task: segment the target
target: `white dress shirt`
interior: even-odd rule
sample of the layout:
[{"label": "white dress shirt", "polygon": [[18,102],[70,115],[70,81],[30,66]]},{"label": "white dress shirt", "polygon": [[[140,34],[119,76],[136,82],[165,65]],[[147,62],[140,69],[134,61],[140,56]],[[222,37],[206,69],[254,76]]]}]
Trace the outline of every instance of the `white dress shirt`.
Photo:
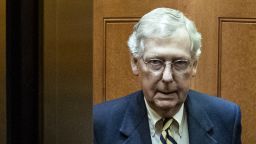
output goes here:
[{"label": "white dress shirt", "polygon": [[[174,121],[175,120],[174,124],[171,125],[171,131],[175,132],[173,137],[177,143],[178,144],[189,144],[189,138],[187,120],[187,116],[185,108],[184,110],[184,105],[183,103],[181,107],[179,110],[173,117]],[[144,99],[144,100],[146,104],[148,118],[149,124],[150,132],[152,143],[153,144],[159,144],[160,142],[160,137],[163,125],[162,117],[153,110],[148,104],[145,98]]]}]

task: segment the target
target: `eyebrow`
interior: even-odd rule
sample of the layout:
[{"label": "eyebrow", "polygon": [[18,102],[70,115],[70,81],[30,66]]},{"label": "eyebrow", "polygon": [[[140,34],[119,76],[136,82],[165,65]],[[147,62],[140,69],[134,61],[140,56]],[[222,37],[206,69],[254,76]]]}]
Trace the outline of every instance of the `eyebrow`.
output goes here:
[{"label": "eyebrow", "polygon": [[154,59],[158,59],[166,61],[171,60],[189,60],[192,58],[181,56],[175,56],[170,58],[163,56],[149,56],[144,58],[145,60]]}]

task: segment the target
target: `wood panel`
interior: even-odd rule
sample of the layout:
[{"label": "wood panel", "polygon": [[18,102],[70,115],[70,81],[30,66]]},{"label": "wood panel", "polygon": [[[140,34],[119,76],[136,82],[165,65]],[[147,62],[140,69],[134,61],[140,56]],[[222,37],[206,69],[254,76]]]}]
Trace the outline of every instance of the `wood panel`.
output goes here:
[{"label": "wood panel", "polygon": [[220,18],[220,45],[219,49],[220,53],[219,58],[219,89],[220,95],[224,98],[228,99],[240,104],[242,110],[243,136],[243,143],[248,144],[256,143],[256,139],[255,135],[256,133],[256,129],[251,129],[255,124],[256,119],[255,115],[256,107],[256,75],[255,77],[256,69],[256,55],[255,57],[256,51],[255,47],[256,43],[256,19],[240,19]]},{"label": "wood panel", "polygon": [[0,143],[2,144],[6,144],[7,142],[6,140],[7,134],[6,123],[7,125],[6,118],[7,120],[6,111],[6,1],[4,0],[0,0]]},{"label": "wood panel", "polygon": [[119,19],[115,18],[117,19],[104,19],[104,29],[105,33],[104,38],[104,45],[105,43],[104,50],[104,64],[104,69],[105,69],[103,74],[104,76],[105,90],[103,94],[103,95],[107,96],[103,99],[108,100],[115,98],[114,96],[122,96],[127,94],[134,90],[139,89],[139,84],[137,84],[137,79],[132,73],[130,67],[130,56],[128,50],[127,44],[127,40],[132,30],[133,26],[138,20],[138,18],[130,19]]},{"label": "wood panel", "polygon": [[187,16],[192,20],[193,20],[197,27],[197,29],[202,35],[202,53],[200,57],[196,75],[193,81],[193,89],[212,95],[217,95],[217,91],[218,83],[217,85],[218,71],[218,34],[217,36],[218,30],[217,32],[218,26],[218,16],[216,13],[217,2],[208,0],[206,1],[200,0],[194,1],[196,0],[185,0],[179,2],[179,9],[184,12],[186,16]]},{"label": "wood panel", "polygon": [[42,142],[44,144],[83,144],[92,142],[92,126],[91,118],[92,96],[92,18],[92,1],[88,1],[78,0],[74,1],[64,0],[45,0],[43,3],[43,31],[44,35],[43,40],[43,49],[42,53],[43,61],[42,60],[43,67],[42,71],[43,75],[42,84],[42,114],[42,134],[43,135]]}]

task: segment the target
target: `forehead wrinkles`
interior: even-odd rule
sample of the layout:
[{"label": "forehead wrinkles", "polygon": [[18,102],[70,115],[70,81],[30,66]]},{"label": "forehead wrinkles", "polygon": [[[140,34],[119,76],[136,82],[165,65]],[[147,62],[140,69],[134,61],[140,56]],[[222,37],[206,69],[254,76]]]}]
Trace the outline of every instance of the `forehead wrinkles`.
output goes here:
[{"label": "forehead wrinkles", "polygon": [[176,30],[171,37],[171,40],[174,42],[181,43],[183,43],[188,44],[184,47],[189,47],[190,49],[191,45],[192,42],[191,42],[189,34],[186,28],[180,28]]},{"label": "forehead wrinkles", "polygon": [[143,42],[144,42],[144,44],[145,48],[153,44],[153,45],[158,46],[156,45],[160,46],[164,46],[172,44],[174,44],[172,45],[178,44],[176,45],[181,44],[179,45],[185,48],[190,48],[191,46],[191,41],[188,33],[186,29],[184,28],[178,28],[171,36],[167,37],[159,37],[155,36],[153,37],[145,38]]},{"label": "forehead wrinkles", "polygon": [[157,56],[158,54],[169,55],[167,54],[179,55],[179,53],[184,54],[184,51],[188,54],[189,58],[191,53],[190,44],[190,40],[189,36],[187,32],[184,28],[181,29],[177,29],[174,34],[170,37],[166,38],[148,38],[144,40],[145,47],[144,51],[144,55],[146,53],[152,56]]}]

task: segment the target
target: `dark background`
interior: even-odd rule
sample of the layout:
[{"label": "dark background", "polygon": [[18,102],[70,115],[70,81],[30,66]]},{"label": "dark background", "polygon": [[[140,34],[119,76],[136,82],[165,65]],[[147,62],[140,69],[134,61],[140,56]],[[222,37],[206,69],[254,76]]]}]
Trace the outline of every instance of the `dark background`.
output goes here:
[{"label": "dark background", "polygon": [[7,43],[7,138],[8,144],[35,144],[39,143],[39,85],[40,77],[39,68],[40,58],[39,54],[40,48],[40,28],[39,24],[40,20],[39,5],[39,1],[31,0],[24,0],[20,1],[8,0],[7,3],[7,8],[6,23],[7,29],[6,33]]}]

